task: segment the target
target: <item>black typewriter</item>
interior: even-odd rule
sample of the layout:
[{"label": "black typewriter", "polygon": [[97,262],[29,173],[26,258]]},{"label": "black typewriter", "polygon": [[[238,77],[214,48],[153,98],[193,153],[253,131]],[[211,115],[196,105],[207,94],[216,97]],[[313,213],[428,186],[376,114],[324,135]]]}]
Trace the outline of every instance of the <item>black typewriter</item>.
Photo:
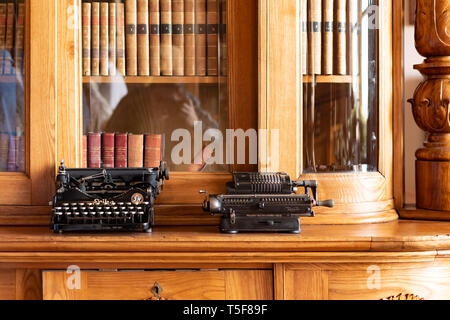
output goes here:
[{"label": "black typewriter", "polygon": [[154,217],[154,201],[162,190],[164,181],[169,179],[169,169],[165,167],[165,162],[161,162],[160,168],[81,169],[67,169],[62,160],[56,180],[56,194],[52,202],[53,207],[52,212],[51,224],[54,232],[79,231],[135,231],[152,232]]},{"label": "black typewriter", "polygon": [[[285,173],[234,173],[232,182],[226,183],[226,194],[214,195],[208,195],[208,191],[199,191],[206,195],[203,204],[203,210],[213,215],[222,215],[220,228],[223,233],[251,232],[279,232],[300,233],[300,217],[310,217],[314,216],[313,206],[319,206],[334,207],[334,200],[318,201],[317,190],[318,182],[314,180],[300,181],[294,181]],[[305,189],[303,194],[296,194],[301,186]]]}]

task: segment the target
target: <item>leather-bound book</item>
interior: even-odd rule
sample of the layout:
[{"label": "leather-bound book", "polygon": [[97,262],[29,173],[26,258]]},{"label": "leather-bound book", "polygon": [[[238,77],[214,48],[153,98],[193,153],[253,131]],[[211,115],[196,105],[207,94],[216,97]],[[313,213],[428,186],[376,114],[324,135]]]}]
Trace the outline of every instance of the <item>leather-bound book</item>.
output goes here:
[{"label": "leather-bound book", "polygon": [[150,43],[150,71],[152,76],[161,76],[160,59],[161,58],[160,45],[160,0],[149,0],[149,13]]},{"label": "leather-bound book", "polygon": [[125,0],[126,14],[125,12],[126,26],[125,28],[126,32],[126,64],[127,76],[137,76],[138,72],[137,67],[137,8],[137,0]]},{"label": "leather-bound book", "polygon": [[143,151],[144,141],[143,137],[145,137],[141,134],[129,134],[128,137],[128,167],[131,168],[142,168],[143,166],[143,156],[144,158]]},{"label": "leather-bound book", "polygon": [[82,68],[83,72],[83,76],[91,76],[91,0],[83,0],[82,7],[82,58],[83,64]]},{"label": "leather-bound book", "polygon": [[308,74],[308,0],[301,0],[301,25],[302,31],[301,36],[302,68],[302,74]]},{"label": "leather-bound book", "polygon": [[91,36],[91,76],[98,76],[100,73],[100,1],[92,1],[91,19],[92,23],[91,24],[92,31]]},{"label": "leather-bound book", "polygon": [[103,76],[109,76],[109,4],[107,0],[103,0],[100,4],[100,74]]},{"label": "leather-bound book", "polygon": [[[24,26],[25,20],[25,5],[24,0],[17,0],[17,17],[16,21],[15,40],[14,58],[15,62],[15,69],[17,73],[22,74],[23,67],[24,63],[24,30],[25,24]],[[20,168],[19,171],[23,171]]]},{"label": "leather-bound book", "polygon": [[109,0],[109,75],[114,76],[117,74],[116,67],[116,55],[117,37],[116,39],[117,31],[117,5],[115,0]]},{"label": "leather-bound book", "polygon": [[144,167],[148,168],[159,167],[162,160],[163,135],[159,134],[146,134],[144,138],[145,139],[144,152]]},{"label": "leather-bound book", "polygon": [[225,76],[228,74],[228,55],[227,32],[227,0],[220,0],[220,26],[219,30],[220,48],[220,75]]},{"label": "leather-bound book", "polygon": [[115,134],[113,133],[103,133],[102,136],[102,148],[101,146],[102,154],[102,167],[105,168],[114,168],[115,162],[114,163],[115,145]]},{"label": "leather-bound book", "polygon": [[0,133],[0,172],[2,172],[7,171],[8,165],[8,160],[9,140],[9,134],[5,133]]},{"label": "leather-bound book", "polygon": [[126,66],[125,47],[126,49],[125,40],[125,7],[123,0],[116,3],[116,13],[117,17],[116,22],[116,65],[117,71],[120,75],[125,76],[126,74]]},{"label": "leather-bound book", "polygon": [[172,0],[172,46],[173,68],[173,76],[184,76],[184,0]]},{"label": "leather-bound book", "polygon": [[322,74],[329,75],[333,74],[333,14],[333,0],[323,0],[323,14],[322,18],[323,22],[322,37]]},{"label": "leather-bound book", "polygon": [[206,0],[195,0],[195,31],[196,69],[196,75],[201,76],[206,76],[206,14]]},{"label": "leather-bound book", "polygon": [[88,164],[88,168],[100,168],[101,166],[101,134],[99,133],[88,133],[88,159],[87,157]]},{"label": "leather-bound book", "polygon": [[195,21],[195,0],[185,0],[184,5],[184,74],[187,76],[195,76]]},{"label": "leather-bound book", "polygon": [[19,137],[18,135],[18,142],[17,169],[18,172],[25,172],[25,161],[26,163],[25,154],[25,137],[24,135],[20,135]]},{"label": "leather-bound book", "polygon": [[7,4],[7,14],[6,31],[5,46],[6,44],[5,50],[6,48],[5,56],[6,54],[4,65],[4,74],[9,75],[13,74],[13,65],[12,61],[13,57],[14,35],[15,11],[15,5],[14,1],[9,0]]},{"label": "leather-bound book", "polygon": [[148,0],[137,0],[137,35],[138,69],[138,76],[150,76],[149,48],[149,5]]},{"label": "leather-bound book", "polygon": [[309,74],[321,74],[321,55],[322,51],[321,46],[321,41],[322,19],[321,0],[309,0],[309,20],[308,31],[309,39],[308,62]]},{"label": "leather-bound book", "polygon": [[128,163],[127,158],[128,160],[128,134],[124,133],[116,133],[115,136],[115,153],[114,157],[115,167],[118,168],[127,168],[128,164],[126,163]]},{"label": "leather-bound book", "polygon": [[335,0],[334,4],[335,8],[335,23],[336,25],[334,30],[335,38],[335,50],[334,48],[335,56],[335,69],[334,73],[338,75],[343,75],[347,74],[346,55],[347,55],[346,51],[347,47],[346,38],[347,37],[346,28],[347,23],[346,18],[346,0]]},{"label": "leather-bound book", "polygon": [[218,76],[218,59],[219,47],[218,49],[219,41],[218,33],[219,19],[219,0],[207,0],[207,76]]},{"label": "leather-bound book", "polygon": [[7,167],[7,171],[12,172],[16,172],[18,168],[17,164],[18,164],[18,147],[19,142],[18,141],[18,137],[15,135],[9,135],[9,143],[8,154]]},{"label": "leather-bound book", "polygon": [[0,75],[4,73],[4,51],[6,47],[6,29],[7,11],[7,7],[6,0],[0,0],[0,53]]},{"label": "leather-bound book", "polygon": [[172,46],[172,9],[171,0],[160,0],[161,16],[161,45],[161,74],[164,76],[172,76],[173,74]]},{"label": "leather-bound book", "polygon": [[82,146],[83,150],[82,167],[83,168],[87,168],[88,166],[88,160],[87,162],[88,156],[88,151],[87,140],[87,136],[85,135],[83,135]]}]

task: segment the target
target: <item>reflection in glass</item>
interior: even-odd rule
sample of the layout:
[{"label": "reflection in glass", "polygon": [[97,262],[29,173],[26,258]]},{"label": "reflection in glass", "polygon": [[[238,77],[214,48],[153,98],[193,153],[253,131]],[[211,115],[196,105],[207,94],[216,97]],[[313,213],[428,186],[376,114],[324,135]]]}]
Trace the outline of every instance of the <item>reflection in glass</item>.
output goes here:
[{"label": "reflection in glass", "polygon": [[348,172],[355,171],[359,172],[376,171],[378,164],[378,46],[378,31],[376,23],[378,19],[378,1],[358,0],[347,0],[346,20],[348,21],[346,31],[347,64],[348,68],[346,74],[320,75],[305,76],[303,87],[303,157],[305,173],[324,172]]}]

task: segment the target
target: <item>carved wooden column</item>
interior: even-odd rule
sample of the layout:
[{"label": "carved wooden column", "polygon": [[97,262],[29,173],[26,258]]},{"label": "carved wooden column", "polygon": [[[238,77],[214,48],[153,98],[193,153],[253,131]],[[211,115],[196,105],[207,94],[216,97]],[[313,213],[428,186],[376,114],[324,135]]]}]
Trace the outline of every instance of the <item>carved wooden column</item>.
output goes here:
[{"label": "carved wooden column", "polygon": [[429,133],[427,140],[424,144],[424,147],[416,151],[416,204],[418,208],[431,210],[450,211],[450,68],[450,0],[417,0],[415,32],[416,47],[419,53],[426,58],[422,64],[414,66],[424,75],[425,79],[416,90],[414,98],[410,100],[415,120],[420,128]]}]

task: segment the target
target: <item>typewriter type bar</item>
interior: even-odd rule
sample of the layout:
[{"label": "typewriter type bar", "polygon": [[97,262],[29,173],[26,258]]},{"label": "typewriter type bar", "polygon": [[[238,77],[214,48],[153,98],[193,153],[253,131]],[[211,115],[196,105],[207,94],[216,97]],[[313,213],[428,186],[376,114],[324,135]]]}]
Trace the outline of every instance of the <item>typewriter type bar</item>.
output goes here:
[{"label": "typewriter type bar", "polygon": [[162,161],[160,168],[98,169],[67,169],[62,162],[57,177],[56,187],[57,191],[52,203],[52,228],[54,232],[81,231],[134,231],[151,232],[154,221],[154,201],[162,190],[164,181],[169,179],[169,170]]}]

